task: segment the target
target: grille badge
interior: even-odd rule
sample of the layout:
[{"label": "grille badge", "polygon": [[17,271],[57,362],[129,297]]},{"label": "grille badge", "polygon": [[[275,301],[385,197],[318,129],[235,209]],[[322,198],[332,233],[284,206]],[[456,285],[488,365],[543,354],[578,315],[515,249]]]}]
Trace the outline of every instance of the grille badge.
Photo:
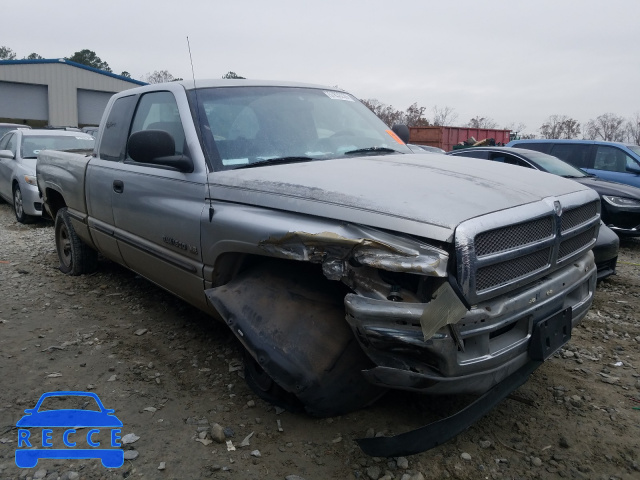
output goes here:
[{"label": "grille badge", "polygon": [[555,202],[554,200],[554,210],[557,216],[561,216],[563,212],[562,206],[560,202],[561,201],[556,200]]}]

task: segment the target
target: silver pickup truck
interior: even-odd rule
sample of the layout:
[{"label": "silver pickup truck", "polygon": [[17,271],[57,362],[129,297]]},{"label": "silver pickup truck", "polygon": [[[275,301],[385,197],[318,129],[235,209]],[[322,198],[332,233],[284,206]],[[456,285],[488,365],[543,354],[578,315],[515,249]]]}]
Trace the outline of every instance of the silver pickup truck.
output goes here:
[{"label": "silver pickup truck", "polygon": [[112,97],[104,114],[94,151],[85,154],[45,151],[37,159],[37,180],[47,213],[55,220],[55,238],[62,271],[76,276],[96,269],[98,253],[134,271],[195,306],[226,322],[245,349],[245,379],[257,394],[275,404],[320,415],[338,414],[365,406],[391,388],[435,394],[486,393],[511,378],[522,384],[537,365],[564,344],[591,305],[596,279],[592,252],[601,219],[597,193],[572,181],[544,173],[509,166],[433,154],[413,155],[401,139],[353,96],[336,88],[302,84],[226,80],[159,84],[124,91]]}]

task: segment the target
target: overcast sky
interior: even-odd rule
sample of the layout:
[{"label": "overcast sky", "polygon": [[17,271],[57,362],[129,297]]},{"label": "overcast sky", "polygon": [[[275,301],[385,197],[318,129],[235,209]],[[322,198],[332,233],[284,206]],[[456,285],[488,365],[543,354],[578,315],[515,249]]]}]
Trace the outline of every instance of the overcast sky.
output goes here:
[{"label": "overcast sky", "polygon": [[534,133],[551,114],[569,115],[582,123],[608,112],[629,118],[640,110],[640,0],[471,0],[320,1],[288,0],[109,0],[104,2],[56,0],[11,1],[10,15],[4,17],[0,45],[12,48],[20,59],[34,52],[46,58],[68,57],[82,49],[92,50],[117,73],[128,71],[136,80],[156,70],[167,70],[176,77],[191,78],[187,36],[190,42],[196,78],[219,78],[230,70],[250,79],[290,80],[338,86],[363,99],[373,98],[402,110],[415,102],[427,108],[427,117],[433,116],[433,106],[453,108],[458,115],[456,124],[463,125],[476,116],[490,117],[503,127],[524,122],[527,133]]}]

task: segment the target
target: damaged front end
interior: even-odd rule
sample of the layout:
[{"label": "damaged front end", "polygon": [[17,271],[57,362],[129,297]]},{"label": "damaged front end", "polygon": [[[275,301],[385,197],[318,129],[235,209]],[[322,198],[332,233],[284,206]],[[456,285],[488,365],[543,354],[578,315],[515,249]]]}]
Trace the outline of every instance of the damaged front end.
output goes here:
[{"label": "damaged front end", "polygon": [[[415,453],[450,438],[522,383],[540,363],[570,339],[571,328],[586,315],[595,291],[596,271],[591,250],[597,236],[600,219],[599,203],[592,193],[579,192],[469,219],[458,226],[450,244],[432,245],[421,239],[343,223],[334,230],[286,232],[261,241],[257,246],[273,260],[257,275],[249,270],[224,285],[205,291],[208,297],[262,369],[287,392],[294,394],[312,413],[327,414],[343,413],[367,404],[388,388],[435,394],[479,393],[477,407],[434,429],[426,429]],[[362,445],[379,456],[410,451],[394,446],[394,438],[366,442]]]}]

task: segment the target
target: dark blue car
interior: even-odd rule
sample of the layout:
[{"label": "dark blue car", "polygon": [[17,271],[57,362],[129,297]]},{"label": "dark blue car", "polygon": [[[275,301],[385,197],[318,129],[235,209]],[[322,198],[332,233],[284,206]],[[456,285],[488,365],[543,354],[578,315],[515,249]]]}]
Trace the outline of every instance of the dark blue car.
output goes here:
[{"label": "dark blue car", "polygon": [[[117,468],[122,466],[124,462],[124,452],[117,441],[120,437],[120,428],[124,425],[114,414],[114,410],[105,408],[97,395],[91,392],[65,391],[44,393],[34,408],[25,410],[26,414],[16,424],[19,430],[18,447],[15,454],[16,465],[21,468],[30,468],[35,467],[39,459],[47,458],[52,459],[88,459],[99,458],[104,466],[108,468]],[[44,401],[52,397],[71,398],[76,400],[91,399],[95,401],[100,410],[87,410],[80,408],[62,408],[39,411]],[[111,437],[110,448],[75,448],[76,442],[71,442],[71,435],[79,435],[75,428],[90,428],[86,434],[87,443],[91,446],[102,446],[98,443],[93,441],[93,435],[99,433],[101,429],[111,429]],[[49,448],[52,432],[51,428],[67,428],[63,435],[64,443],[67,448]],[[42,448],[33,448],[29,440],[30,432],[26,428],[42,428]],[[21,446],[32,447],[20,449]]]}]

